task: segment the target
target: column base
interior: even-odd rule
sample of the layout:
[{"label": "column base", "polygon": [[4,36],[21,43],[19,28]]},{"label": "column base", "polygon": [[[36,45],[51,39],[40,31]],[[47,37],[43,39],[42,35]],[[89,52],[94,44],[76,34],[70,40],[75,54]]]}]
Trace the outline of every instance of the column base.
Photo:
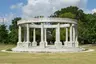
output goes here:
[{"label": "column base", "polygon": [[77,41],[75,41],[75,47],[79,47],[79,42]]},{"label": "column base", "polygon": [[48,44],[46,40],[45,42],[45,46],[49,45]]},{"label": "column base", "polygon": [[32,47],[31,42],[24,42],[23,45],[24,48],[28,48]]},{"label": "column base", "polygon": [[70,41],[72,42],[68,42],[67,47],[76,47],[76,45],[74,41]]},{"label": "column base", "polygon": [[37,46],[37,42],[35,41],[33,41],[32,44],[33,47]]},{"label": "column base", "polygon": [[65,47],[69,46],[68,45],[68,41],[65,41],[64,44]]},{"label": "column base", "polygon": [[72,42],[68,42],[67,45],[67,47],[73,47],[72,44]]},{"label": "column base", "polygon": [[22,47],[22,43],[24,42],[17,42],[17,47]]},{"label": "column base", "polygon": [[45,48],[45,42],[40,42],[40,48]]},{"label": "column base", "polygon": [[62,48],[62,42],[55,42],[55,46],[58,50],[58,48]]}]

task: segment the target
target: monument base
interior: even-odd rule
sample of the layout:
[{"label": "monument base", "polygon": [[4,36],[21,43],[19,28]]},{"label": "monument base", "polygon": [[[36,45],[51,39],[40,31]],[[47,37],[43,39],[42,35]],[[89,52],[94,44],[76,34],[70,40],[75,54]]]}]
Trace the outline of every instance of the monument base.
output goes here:
[{"label": "monument base", "polygon": [[65,47],[63,46],[62,48],[58,48],[58,49],[54,47],[56,46],[51,45],[49,46],[48,46],[45,48],[41,48],[40,46],[28,48],[22,48],[24,47],[19,48],[17,47],[12,49],[13,52],[30,52],[35,53],[33,52],[39,53],[37,52],[43,53],[41,52],[47,53],[48,52],[52,53],[57,52],[80,52],[84,50],[85,50],[85,49],[77,47]]}]

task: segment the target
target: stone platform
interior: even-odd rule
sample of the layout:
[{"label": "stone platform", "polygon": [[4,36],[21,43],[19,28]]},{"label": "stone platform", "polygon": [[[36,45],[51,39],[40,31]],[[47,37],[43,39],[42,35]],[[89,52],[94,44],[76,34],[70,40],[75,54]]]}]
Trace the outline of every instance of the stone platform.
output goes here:
[{"label": "stone platform", "polygon": [[61,52],[80,52],[84,50],[83,48],[79,48],[78,46],[78,48],[74,47],[63,47],[58,49],[53,46],[48,46],[45,48],[41,48],[38,46],[36,47],[25,48],[21,47],[16,47],[11,50],[14,52],[31,52],[35,53],[33,52],[40,53],[38,52],[43,53],[48,53]]}]

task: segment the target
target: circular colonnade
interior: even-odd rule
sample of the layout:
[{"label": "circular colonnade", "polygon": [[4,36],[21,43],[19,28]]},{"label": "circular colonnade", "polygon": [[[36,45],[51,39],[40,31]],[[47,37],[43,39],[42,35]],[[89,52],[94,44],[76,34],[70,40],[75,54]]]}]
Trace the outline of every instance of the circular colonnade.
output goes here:
[{"label": "circular colonnade", "polygon": [[[18,29],[18,40],[17,47],[16,47],[11,50],[16,51],[30,51],[35,52],[33,51],[38,52],[46,52],[44,51],[49,52],[54,52],[52,51],[56,52],[61,51],[61,52],[66,51],[81,51],[81,50],[78,46],[78,41],[77,26],[77,21],[73,19],[65,18],[32,18],[34,19],[26,20],[23,19],[19,21],[18,20],[17,24],[19,28]],[[53,44],[52,47],[48,45],[47,38],[47,29],[49,28],[53,28],[57,31],[55,31],[56,33],[54,46]],[[66,38],[65,40],[67,41],[64,41],[64,45],[62,45],[62,42],[60,40],[60,28],[65,28],[66,30]],[[41,40],[39,46],[37,46],[36,37],[36,33],[35,33],[37,28],[39,28],[41,31]],[[30,33],[30,28],[33,28],[33,42],[30,42],[30,35],[29,31]],[[22,34],[21,36],[22,32],[22,28],[23,26],[25,30],[24,31],[24,40],[22,43]],[[37,24],[38,23],[40,24]]]}]

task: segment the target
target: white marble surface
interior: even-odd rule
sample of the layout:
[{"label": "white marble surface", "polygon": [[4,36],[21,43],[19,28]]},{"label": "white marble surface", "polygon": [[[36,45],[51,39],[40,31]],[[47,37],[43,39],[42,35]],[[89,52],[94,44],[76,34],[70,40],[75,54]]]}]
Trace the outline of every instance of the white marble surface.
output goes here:
[{"label": "white marble surface", "polygon": [[21,47],[16,47],[12,49],[14,52],[80,52],[84,50],[83,48],[79,48],[71,47],[66,47],[62,46],[62,48],[59,48],[59,49],[54,46],[47,46],[47,48],[42,48],[38,46],[36,47],[25,48]]},{"label": "white marble surface", "polygon": [[77,24],[76,20],[77,21],[78,20],[66,18],[33,18],[31,19],[23,19],[17,22],[18,26],[19,24],[32,23],[37,23],[46,22],[50,22],[50,23],[54,22],[59,23],[57,22],[64,23],[70,23]]}]

